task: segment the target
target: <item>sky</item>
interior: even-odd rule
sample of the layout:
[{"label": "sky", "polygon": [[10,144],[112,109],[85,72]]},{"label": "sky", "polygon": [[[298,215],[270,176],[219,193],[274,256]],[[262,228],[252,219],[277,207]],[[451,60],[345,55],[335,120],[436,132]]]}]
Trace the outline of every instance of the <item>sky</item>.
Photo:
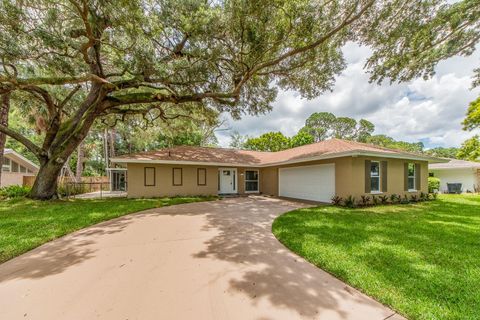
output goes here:
[{"label": "sky", "polygon": [[375,126],[375,134],[385,134],[399,140],[413,142],[422,141],[427,148],[438,147],[459,147],[463,141],[480,132],[463,132],[461,123],[465,116],[469,103],[480,95],[480,88],[471,89],[473,69],[480,67],[480,47],[470,57],[454,57],[441,62],[437,67],[435,76],[428,80],[416,79],[408,83],[394,84],[385,83],[381,85],[369,83],[369,78],[363,67],[370,52],[367,47],[361,47],[353,43],[348,43],[343,49],[347,67],[337,78],[333,91],[311,100],[304,99],[295,91],[280,91],[270,113],[259,116],[245,116],[240,120],[234,121],[227,115],[223,115],[226,121],[223,129],[216,132],[221,147],[228,147],[231,134],[236,130],[242,135],[257,136],[270,131],[279,131],[288,136],[293,136],[304,124],[309,115],[315,112],[330,112],[338,116],[347,116],[359,120],[363,118],[372,122]]}]

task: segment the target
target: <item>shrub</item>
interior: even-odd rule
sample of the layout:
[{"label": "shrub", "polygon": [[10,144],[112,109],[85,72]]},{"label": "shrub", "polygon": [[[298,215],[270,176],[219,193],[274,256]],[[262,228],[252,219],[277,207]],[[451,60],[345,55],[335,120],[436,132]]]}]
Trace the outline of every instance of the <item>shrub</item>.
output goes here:
[{"label": "shrub", "polygon": [[401,199],[400,203],[405,204],[411,203],[410,202],[410,200],[409,200],[407,195],[405,194],[403,198]]},{"label": "shrub", "polygon": [[1,188],[0,189],[0,197],[3,198],[14,198],[23,197],[27,196],[30,192],[31,191],[31,187],[25,186],[13,185]]},{"label": "shrub", "polygon": [[387,195],[383,195],[379,197],[380,200],[382,204],[386,204],[388,200],[388,196]]},{"label": "shrub", "polygon": [[337,196],[334,196],[331,198],[332,204],[337,206],[341,204],[343,199],[340,197],[336,195]]},{"label": "shrub", "polygon": [[378,197],[374,196],[372,196],[372,201],[374,205],[378,205],[380,201]]},{"label": "shrub", "polygon": [[354,197],[350,195],[351,196],[349,196],[344,200],[344,204],[346,207],[353,208],[356,206],[355,201],[355,197]]},{"label": "shrub", "polygon": [[431,193],[431,195],[434,201],[435,200],[436,200],[438,196],[438,192],[435,192]]},{"label": "shrub", "polygon": [[362,195],[361,198],[361,204],[362,206],[366,206],[368,205],[370,201],[370,197],[365,195]]},{"label": "shrub", "polygon": [[410,197],[411,202],[417,202],[418,200],[418,196],[414,194]]},{"label": "shrub", "polygon": [[428,194],[421,192],[420,195],[419,199],[420,201],[424,201],[428,200]]},{"label": "shrub", "polygon": [[400,195],[394,194],[393,193],[390,197],[390,201],[393,203],[395,203],[399,202],[401,198]]},{"label": "shrub", "polygon": [[428,177],[428,192],[432,193],[436,191],[434,190],[439,190],[440,188],[440,179],[435,177]]},{"label": "shrub", "polygon": [[84,184],[78,184],[66,183],[64,184],[59,184],[57,189],[57,193],[61,196],[71,196],[84,193],[87,191],[86,185]]}]

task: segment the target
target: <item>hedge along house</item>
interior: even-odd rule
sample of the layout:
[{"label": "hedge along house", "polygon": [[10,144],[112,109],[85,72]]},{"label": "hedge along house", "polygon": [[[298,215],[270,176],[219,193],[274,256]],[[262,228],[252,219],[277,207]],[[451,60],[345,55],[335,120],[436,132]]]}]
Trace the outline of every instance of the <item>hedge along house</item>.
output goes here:
[{"label": "hedge along house", "polygon": [[114,163],[127,166],[128,174],[128,197],[153,197],[183,195],[250,194],[252,193],[323,202],[329,202],[333,196],[346,197],[350,195],[357,197],[364,195],[417,194],[428,191],[428,163],[441,162],[445,160],[360,143],[334,139],[277,152],[264,152],[218,148],[185,146],[122,156],[110,160]]},{"label": "hedge along house", "polygon": [[31,177],[35,176],[39,169],[37,165],[20,154],[11,149],[4,149],[4,155],[3,159],[1,181],[0,186],[2,187],[14,185],[24,185],[24,176]]}]

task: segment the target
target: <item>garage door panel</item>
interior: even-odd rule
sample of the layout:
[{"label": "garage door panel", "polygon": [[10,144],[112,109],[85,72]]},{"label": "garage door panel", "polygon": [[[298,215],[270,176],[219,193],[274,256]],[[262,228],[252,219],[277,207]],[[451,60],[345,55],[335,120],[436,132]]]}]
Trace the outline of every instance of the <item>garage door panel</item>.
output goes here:
[{"label": "garage door panel", "polygon": [[297,167],[281,168],[279,171],[279,192],[280,196],[308,200],[326,202],[330,202],[331,197],[335,195],[335,164],[322,164],[324,165],[305,166]]}]

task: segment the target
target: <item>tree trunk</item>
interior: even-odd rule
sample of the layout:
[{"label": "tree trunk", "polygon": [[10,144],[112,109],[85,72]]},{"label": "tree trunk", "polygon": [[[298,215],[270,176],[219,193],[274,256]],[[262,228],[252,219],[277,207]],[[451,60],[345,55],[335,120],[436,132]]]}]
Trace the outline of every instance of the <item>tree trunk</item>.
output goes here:
[{"label": "tree trunk", "polygon": [[49,200],[57,195],[57,190],[58,178],[62,169],[64,165],[63,163],[59,163],[53,160],[51,160],[41,165],[33,186],[31,192],[31,197],[36,199],[43,200]]},{"label": "tree trunk", "polygon": [[109,136],[110,140],[109,144],[110,152],[109,154],[111,159],[112,158],[115,157],[115,137],[116,133],[115,128],[111,128]]},{"label": "tree trunk", "polygon": [[[5,125],[3,126],[8,127],[8,120],[10,105],[10,93],[6,93],[1,96],[0,115],[0,124]],[[0,187],[1,185],[1,179],[4,154],[4,150],[7,136],[3,133],[0,132]]]},{"label": "tree trunk", "polygon": [[84,153],[84,145],[83,140],[77,148],[77,159],[75,177],[77,182],[80,182],[83,173],[84,165],[85,154]]}]

